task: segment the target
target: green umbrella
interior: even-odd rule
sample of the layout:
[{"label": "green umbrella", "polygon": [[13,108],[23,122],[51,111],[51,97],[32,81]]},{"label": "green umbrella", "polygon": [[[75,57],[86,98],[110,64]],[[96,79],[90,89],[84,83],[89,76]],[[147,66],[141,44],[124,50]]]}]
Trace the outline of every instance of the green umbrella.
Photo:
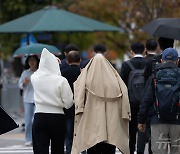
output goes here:
[{"label": "green umbrella", "polygon": [[102,22],[85,17],[77,14],[73,13],[60,9],[58,9],[54,7],[46,7],[46,8],[18,18],[9,22],[0,25],[0,32],[3,33],[25,33],[50,31],[69,32],[84,32],[105,31],[118,31],[122,32],[124,31],[120,28],[106,24]]},{"label": "green umbrella", "polygon": [[60,55],[62,53],[54,46],[45,44],[35,43],[37,44],[32,44],[18,48],[14,53],[13,56],[15,57],[19,56],[19,57],[27,55],[37,55],[41,54],[42,50],[44,49],[42,48],[47,48],[50,52],[56,55]]}]

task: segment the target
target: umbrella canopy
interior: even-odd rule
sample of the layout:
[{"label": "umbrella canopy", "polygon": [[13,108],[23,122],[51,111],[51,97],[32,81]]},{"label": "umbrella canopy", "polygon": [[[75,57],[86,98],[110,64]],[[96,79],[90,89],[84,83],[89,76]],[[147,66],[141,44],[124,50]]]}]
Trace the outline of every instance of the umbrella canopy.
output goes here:
[{"label": "umbrella canopy", "polygon": [[0,135],[10,131],[14,129],[19,127],[17,123],[12,119],[4,109],[0,106]]},{"label": "umbrella canopy", "polygon": [[148,33],[153,36],[163,37],[177,40],[180,40],[180,18],[158,18],[143,26],[142,29]]},{"label": "umbrella canopy", "polygon": [[50,52],[56,55],[60,55],[61,53],[58,48],[57,48],[54,46],[45,44],[35,43],[37,44],[32,44],[18,48],[13,54],[14,57],[28,55],[37,55],[41,54],[41,53],[43,49],[43,48],[47,48]]},{"label": "umbrella canopy", "polygon": [[46,7],[46,8],[18,18],[9,22],[0,25],[0,32],[3,33],[16,33],[39,32],[50,31],[71,32],[84,32],[103,31],[120,31],[122,32],[123,30],[117,27],[106,24],[86,17],[63,10],[55,8],[56,7]]}]

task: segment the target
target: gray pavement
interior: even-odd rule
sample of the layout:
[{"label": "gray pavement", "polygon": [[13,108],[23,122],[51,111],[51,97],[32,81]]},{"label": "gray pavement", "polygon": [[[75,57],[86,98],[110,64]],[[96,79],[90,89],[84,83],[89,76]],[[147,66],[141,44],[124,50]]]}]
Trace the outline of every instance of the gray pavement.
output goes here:
[{"label": "gray pavement", "polygon": [[0,135],[0,154],[33,154],[33,152],[32,147],[28,147],[24,146],[25,141],[25,137],[23,129],[21,126],[23,122],[23,118],[16,117],[16,118],[13,117],[16,122],[18,123],[20,127],[13,130],[7,133]]}]

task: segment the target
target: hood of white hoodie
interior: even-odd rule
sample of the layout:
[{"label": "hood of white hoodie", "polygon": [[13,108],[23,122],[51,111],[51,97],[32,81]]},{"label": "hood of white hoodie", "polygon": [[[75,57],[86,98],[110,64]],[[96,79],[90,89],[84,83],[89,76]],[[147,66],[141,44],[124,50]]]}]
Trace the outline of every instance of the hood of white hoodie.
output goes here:
[{"label": "hood of white hoodie", "polygon": [[34,90],[34,101],[36,105],[36,109],[35,112],[38,113],[38,112],[45,113],[60,113],[64,114],[63,109],[64,107],[68,109],[72,106],[73,102],[73,95],[70,87],[67,80],[63,77],[61,75],[58,61],[56,57],[46,49],[44,48],[41,55],[39,66],[38,70],[31,76],[31,80]]},{"label": "hood of white hoodie", "polygon": [[58,61],[56,57],[45,48],[44,48],[41,54],[41,56],[38,70],[34,73],[37,75],[49,74],[50,75],[61,75],[61,74]]}]

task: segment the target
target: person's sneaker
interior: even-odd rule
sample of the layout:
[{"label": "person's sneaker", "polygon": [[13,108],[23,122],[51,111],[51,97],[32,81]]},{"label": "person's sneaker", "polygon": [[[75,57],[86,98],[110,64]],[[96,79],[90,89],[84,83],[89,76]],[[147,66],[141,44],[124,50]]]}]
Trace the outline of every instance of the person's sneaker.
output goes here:
[{"label": "person's sneaker", "polygon": [[25,143],[25,146],[32,146],[32,141],[29,141]]}]

